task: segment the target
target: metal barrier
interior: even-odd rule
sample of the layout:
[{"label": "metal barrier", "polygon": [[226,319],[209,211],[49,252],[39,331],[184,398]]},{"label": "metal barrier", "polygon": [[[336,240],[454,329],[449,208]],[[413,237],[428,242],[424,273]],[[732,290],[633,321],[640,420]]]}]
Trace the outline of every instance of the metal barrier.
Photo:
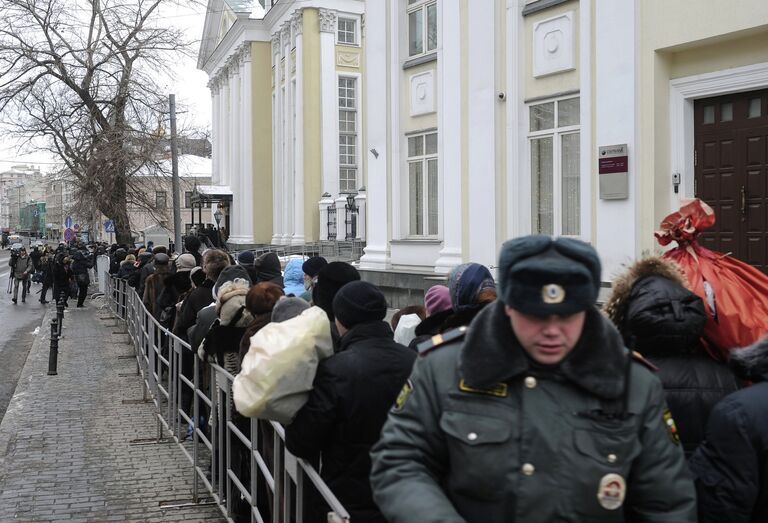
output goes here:
[{"label": "metal barrier", "polygon": [[[110,311],[125,322],[135,350],[137,373],[142,379],[143,401],[153,403],[158,426],[155,437],[131,441],[135,445],[176,442],[190,462],[193,470],[193,496],[189,503],[167,503],[165,507],[176,507],[198,504],[217,504],[229,521],[241,521],[283,523],[302,523],[308,510],[326,515],[329,523],[350,522],[349,514],[321,478],[311,464],[290,454],[285,447],[285,436],[283,426],[273,421],[245,418],[236,413],[231,399],[233,376],[220,366],[202,361],[191,349],[190,345],[159,324],[147,310],[136,292],[123,280],[110,276],[107,280],[107,297]],[[201,483],[210,498],[201,497]],[[191,439],[186,435],[191,426]]]}]

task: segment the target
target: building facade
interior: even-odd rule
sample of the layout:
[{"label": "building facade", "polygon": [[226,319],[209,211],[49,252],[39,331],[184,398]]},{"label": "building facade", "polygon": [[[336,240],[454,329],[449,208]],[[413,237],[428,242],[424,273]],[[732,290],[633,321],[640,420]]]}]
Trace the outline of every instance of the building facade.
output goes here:
[{"label": "building facade", "polygon": [[345,202],[351,193],[363,210],[365,197],[360,190],[365,185],[362,146],[364,142],[363,85],[365,65],[363,0],[286,0],[262,3],[228,0],[210,0],[198,66],[209,74],[213,108],[213,183],[223,201],[231,194],[229,243],[240,248],[262,244],[298,245],[329,238],[327,207]]},{"label": "building facade", "polygon": [[603,278],[609,280],[626,262],[658,249],[652,234],[664,216],[678,208],[682,199],[699,195],[718,212],[718,225],[701,238],[704,243],[766,269],[768,218],[766,169],[768,38],[768,3],[750,0],[725,14],[718,1],[606,0],[369,0],[366,4],[366,139],[363,167],[367,173],[368,212],[367,245],[360,264],[363,269],[446,273],[459,262],[474,261],[492,266],[503,240],[530,233],[576,236],[595,245],[604,262]]}]

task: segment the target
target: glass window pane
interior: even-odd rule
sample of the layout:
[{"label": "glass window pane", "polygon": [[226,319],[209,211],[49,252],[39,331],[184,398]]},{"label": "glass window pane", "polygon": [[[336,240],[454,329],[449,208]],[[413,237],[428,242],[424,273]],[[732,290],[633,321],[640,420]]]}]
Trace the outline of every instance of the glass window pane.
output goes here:
[{"label": "glass window pane", "polygon": [[562,210],[562,235],[580,235],[580,133],[562,135],[561,142]]},{"label": "glass window pane", "polygon": [[417,136],[413,136],[408,138],[408,156],[411,157],[418,156],[422,156],[424,153],[423,141],[424,137],[422,134]]},{"label": "glass window pane", "polygon": [[531,140],[531,144],[532,206],[532,233],[553,234],[553,137],[545,137]]},{"label": "glass window pane", "polygon": [[750,99],[749,104],[749,112],[748,117],[751,118],[761,117],[761,98],[757,97],[759,98],[754,98]]},{"label": "glass window pane", "polygon": [[409,33],[409,56],[412,56],[420,54],[424,52],[423,45],[423,9],[419,9],[408,14]]},{"label": "glass window pane", "polygon": [[427,7],[427,51],[431,51],[437,48],[437,4],[432,4]]},{"label": "glass window pane", "polygon": [[714,123],[715,119],[714,113],[715,114],[714,108],[715,109],[713,105],[709,105],[704,107],[704,114],[703,123],[706,124],[710,124]]},{"label": "glass window pane", "polygon": [[437,154],[437,133],[430,133],[425,136],[425,142],[426,140],[425,149],[425,153],[428,155],[433,154]]},{"label": "glass window pane", "polygon": [[535,105],[530,107],[530,131],[537,131],[554,128],[554,102],[550,102],[543,104]]},{"label": "glass window pane", "polygon": [[409,231],[411,235],[423,235],[423,209],[422,205],[423,199],[423,163],[419,161],[409,163],[409,220],[410,224]]},{"label": "glass window pane", "polygon": [[732,121],[733,119],[733,104],[730,102],[721,105],[721,122]]},{"label": "glass window pane", "polygon": [[433,159],[427,161],[427,200],[428,222],[428,235],[438,235],[438,163],[437,159]]},{"label": "glass window pane", "polygon": [[579,124],[580,98],[573,98],[566,100],[562,100],[558,102],[558,127],[561,127]]}]

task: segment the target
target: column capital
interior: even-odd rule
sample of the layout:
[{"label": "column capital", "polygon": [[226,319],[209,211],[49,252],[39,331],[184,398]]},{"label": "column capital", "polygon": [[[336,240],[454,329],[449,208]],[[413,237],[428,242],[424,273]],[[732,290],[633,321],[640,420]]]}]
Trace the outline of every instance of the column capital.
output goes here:
[{"label": "column capital", "polygon": [[298,9],[292,14],[291,21],[292,31],[295,38],[303,33],[303,9]]},{"label": "column capital", "polygon": [[278,32],[274,34],[273,34],[271,39],[272,45],[272,52],[273,56],[276,54],[280,54],[280,33]]},{"label": "column capital", "polygon": [[337,12],[333,10],[321,8],[320,7],[319,12],[320,31],[325,32],[336,33],[337,17]]},{"label": "column capital", "polygon": [[284,47],[290,44],[290,36],[291,22],[287,21],[281,25],[280,32],[281,46]]},{"label": "column capital", "polygon": [[237,48],[236,55],[241,66],[244,62],[251,62],[251,43],[252,42],[248,41],[243,43]]}]

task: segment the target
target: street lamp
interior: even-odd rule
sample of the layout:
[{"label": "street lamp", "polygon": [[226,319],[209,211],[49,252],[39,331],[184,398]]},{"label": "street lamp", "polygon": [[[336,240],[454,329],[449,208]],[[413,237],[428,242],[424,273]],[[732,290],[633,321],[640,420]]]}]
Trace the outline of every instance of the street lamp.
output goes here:
[{"label": "street lamp", "polygon": [[214,213],[214,218],[216,222],[217,228],[217,243],[218,243],[217,247],[220,247],[221,245],[222,238],[220,230],[220,223],[223,216],[223,214],[219,208],[217,207],[216,211]]},{"label": "street lamp", "polygon": [[347,202],[345,206],[346,214],[346,240],[354,240],[357,235],[356,226],[356,214],[360,208],[355,205],[355,198],[358,194],[349,193],[346,198]]}]

